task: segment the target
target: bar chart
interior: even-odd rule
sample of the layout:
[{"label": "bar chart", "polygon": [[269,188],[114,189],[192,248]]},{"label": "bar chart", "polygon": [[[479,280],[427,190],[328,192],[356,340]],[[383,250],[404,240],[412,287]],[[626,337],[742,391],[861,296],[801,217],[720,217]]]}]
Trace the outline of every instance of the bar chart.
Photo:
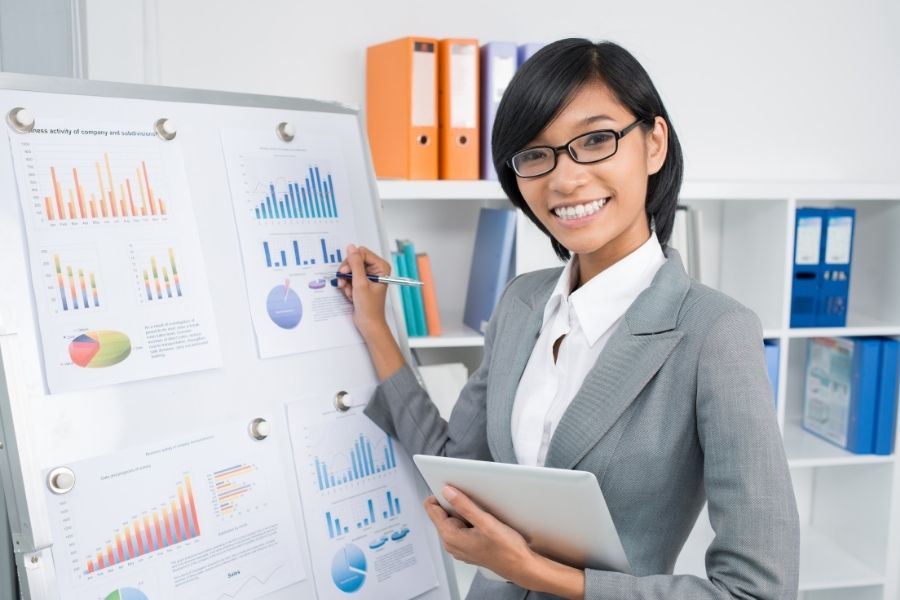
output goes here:
[{"label": "bar chart", "polygon": [[[325,522],[330,540],[368,527],[393,518],[401,514],[401,506],[400,501],[391,490],[386,490],[383,495],[365,497],[362,504],[354,510],[344,509],[348,513],[355,513],[350,517],[339,516],[337,509],[325,512]],[[376,510],[376,499],[379,504]]]},{"label": "bar chart", "polygon": [[200,532],[197,510],[190,477],[186,474],[181,481],[177,483],[175,492],[168,500],[141,514],[125,521],[114,533],[111,539],[97,546],[96,554],[87,558],[85,574],[91,574],[198,537]]},{"label": "bar chart", "polygon": [[236,516],[257,507],[253,500],[254,491],[257,486],[258,470],[255,464],[242,463],[233,465],[212,473],[208,475],[208,482],[211,490],[217,516],[224,518]]},{"label": "bar chart", "polygon": [[130,249],[133,267],[138,279],[139,295],[142,302],[159,302],[176,299],[183,297],[182,281],[179,272],[175,252],[173,247],[162,245],[131,244]]},{"label": "bar chart", "polygon": [[346,453],[335,457],[330,463],[316,456],[314,460],[318,490],[325,490],[338,487],[356,481],[362,480],[374,475],[395,469],[397,465],[393,442],[389,435],[385,435],[375,449],[367,436],[361,434],[353,443]]},{"label": "bar chart", "polygon": [[36,215],[44,225],[55,226],[103,223],[112,220],[135,222],[165,219],[169,213],[168,203],[160,192],[159,175],[162,171],[159,160],[144,148],[121,146],[111,151],[97,144],[86,144],[82,146],[45,145],[29,142],[24,149],[30,160],[26,161],[30,179],[37,184],[34,194],[34,208]]},{"label": "bar chart", "polygon": [[263,257],[267,268],[308,267],[317,265],[338,264],[344,259],[340,247],[336,248],[323,237],[300,238],[287,237],[271,240],[265,240],[262,244]]},{"label": "bar chart", "polygon": [[324,219],[335,219],[339,217],[332,176],[328,172],[323,179],[318,166],[311,166],[303,181],[285,180],[269,182],[266,197],[253,208],[255,219],[263,221],[314,221]]},{"label": "bar chart", "polygon": [[53,283],[47,287],[53,290],[51,299],[57,314],[80,312],[101,308],[101,299],[98,284],[97,267],[98,263],[95,255],[89,251],[71,251],[64,259],[61,252],[53,252],[51,257],[49,252],[43,253],[45,277],[52,279]]}]

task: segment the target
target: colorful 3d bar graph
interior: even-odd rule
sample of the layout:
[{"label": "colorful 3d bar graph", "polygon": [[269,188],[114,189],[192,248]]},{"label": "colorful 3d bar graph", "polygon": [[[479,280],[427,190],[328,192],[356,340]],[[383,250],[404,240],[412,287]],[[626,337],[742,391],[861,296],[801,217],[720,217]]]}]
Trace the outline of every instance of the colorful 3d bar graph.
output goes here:
[{"label": "colorful 3d bar graph", "polygon": [[[78,268],[78,287],[74,274],[74,268],[70,265],[66,265],[66,276],[64,277],[59,254],[54,254],[54,264],[62,308],[65,311],[91,308],[91,299],[95,308],[100,306],[94,273],[88,272],[91,290],[89,299],[85,274],[83,268]],[[71,303],[67,299],[65,278],[68,278],[68,285]],[[77,290],[80,286],[82,302],[79,306]]]},{"label": "colorful 3d bar graph", "polygon": [[[171,281],[168,268],[164,266],[159,270],[156,257],[151,257],[150,260],[151,267],[150,271],[143,270],[143,277],[147,300],[151,301],[157,299],[158,300],[163,298],[162,288],[165,287],[167,298],[173,298],[172,283],[174,283],[176,297],[182,297],[182,290],[180,284],[180,279],[175,260],[174,253],[172,248],[168,248],[168,254],[169,264],[171,268]],[[154,288],[156,293],[155,299],[153,295]],[[152,273],[152,287],[150,273]],[[162,279],[160,279],[160,271],[162,274]]]},{"label": "colorful 3d bar graph", "polygon": [[97,552],[95,557],[87,560],[85,574],[90,574],[188,540],[198,537],[200,532],[196,506],[189,476],[185,475],[183,482],[177,484],[176,497],[160,507],[133,520],[131,525],[125,525],[120,531],[116,531],[112,541],[105,543],[105,548]]}]

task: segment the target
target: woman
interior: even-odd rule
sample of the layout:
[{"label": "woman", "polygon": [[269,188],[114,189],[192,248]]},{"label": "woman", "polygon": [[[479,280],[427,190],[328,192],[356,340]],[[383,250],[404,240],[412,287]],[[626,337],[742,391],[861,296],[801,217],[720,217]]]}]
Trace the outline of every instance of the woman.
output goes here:
[{"label": "woman", "polygon": [[[585,470],[596,473],[632,568],[632,575],[567,566],[534,553],[522,537],[453,489],[443,491],[471,527],[447,515],[432,498],[425,505],[449,552],[459,559],[487,567],[515,585],[475,576],[469,598],[528,598],[652,599],[796,598],[798,581],[798,516],[765,368],[760,324],[753,313],[725,295],[688,279],[676,251],[667,248],[682,175],[681,149],[661,99],[643,68],[627,51],[614,44],[568,38],[546,46],[518,71],[499,105],[493,132],[493,158],[504,192],[547,234],[566,267],[520,275],[508,285],[486,332],[483,362],[464,388],[448,423],[443,421],[406,364],[384,320],[385,286],[367,282],[364,273],[389,274],[389,264],[365,248],[350,247],[342,270],[353,273],[353,283],[342,287],[354,304],[354,320],[365,340],[381,382],[365,413],[412,452]],[[675,561],[706,500],[715,537],[707,552],[707,578],[671,575]]]}]

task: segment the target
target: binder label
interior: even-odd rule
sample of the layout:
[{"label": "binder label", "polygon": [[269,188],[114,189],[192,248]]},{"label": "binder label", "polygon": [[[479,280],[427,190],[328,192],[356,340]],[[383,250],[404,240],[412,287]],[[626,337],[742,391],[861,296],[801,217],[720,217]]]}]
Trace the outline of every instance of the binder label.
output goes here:
[{"label": "binder label", "polygon": [[436,56],[433,43],[415,43],[415,49],[413,53],[412,76],[412,113],[411,118],[413,127],[435,127],[437,122],[436,113]]},{"label": "binder label", "polygon": [[492,88],[490,91],[492,103],[499,103],[514,74],[517,67],[516,56],[509,57],[495,57],[493,61],[493,73]]},{"label": "binder label", "polygon": [[849,264],[850,260],[852,235],[853,217],[847,216],[829,218],[828,222],[826,242],[825,262],[828,264]]},{"label": "binder label", "polygon": [[450,119],[452,128],[477,128],[478,95],[476,87],[477,83],[477,48],[473,45],[453,44],[450,50],[451,112]]},{"label": "binder label", "polygon": [[817,265],[819,262],[822,225],[822,218],[817,216],[815,217],[802,217],[798,218],[797,234],[795,254],[795,264],[800,265]]}]

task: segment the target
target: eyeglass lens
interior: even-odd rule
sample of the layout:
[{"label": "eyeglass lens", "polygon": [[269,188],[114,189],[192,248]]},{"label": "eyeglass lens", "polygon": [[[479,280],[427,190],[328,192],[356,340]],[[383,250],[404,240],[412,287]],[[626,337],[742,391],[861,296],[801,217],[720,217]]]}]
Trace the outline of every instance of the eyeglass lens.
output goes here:
[{"label": "eyeglass lens", "polygon": [[[617,144],[617,138],[614,132],[605,130],[587,133],[571,141],[567,147],[569,154],[576,162],[585,163],[595,162],[607,158],[616,152]],[[513,157],[513,167],[520,176],[526,177],[539,175],[550,171],[555,167],[556,159],[556,151],[549,147],[536,147],[521,152]]]}]

